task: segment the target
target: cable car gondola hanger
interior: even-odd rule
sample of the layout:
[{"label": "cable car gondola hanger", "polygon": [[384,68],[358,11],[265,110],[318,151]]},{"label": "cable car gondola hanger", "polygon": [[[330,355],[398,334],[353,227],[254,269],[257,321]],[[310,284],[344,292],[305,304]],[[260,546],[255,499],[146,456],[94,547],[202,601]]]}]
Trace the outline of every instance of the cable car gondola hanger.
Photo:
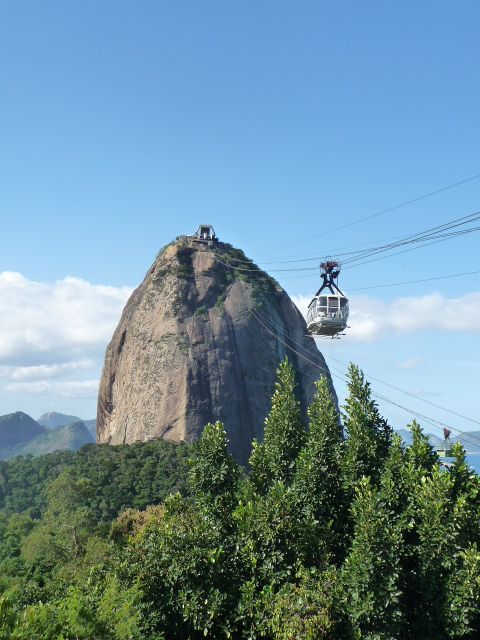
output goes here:
[{"label": "cable car gondola hanger", "polygon": [[307,316],[307,328],[310,335],[328,337],[334,338],[340,336],[347,326],[349,310],[348,299],[338,286],[338,278],[340,273],[341,267],[340,263],[334,260],[327,260],[320,264],[321,271],[322,285],[313,298],[308,307]]}]

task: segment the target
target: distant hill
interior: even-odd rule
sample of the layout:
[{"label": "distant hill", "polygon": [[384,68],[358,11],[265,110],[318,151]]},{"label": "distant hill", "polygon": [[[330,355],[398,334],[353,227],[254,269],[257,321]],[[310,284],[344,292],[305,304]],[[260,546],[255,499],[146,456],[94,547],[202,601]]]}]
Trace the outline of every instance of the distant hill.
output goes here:
[{"label": "distant hill", "polygon": [[56,451],[76,451],[86,444],[94,443],[95,441],[91,434],[82,421],[77,421],[72,424],[54,429],[42,429],[41,433],[25,442],[20,443],[7,447],[0,447],[0,459],[6,460],[21,455],[30,455],[37,456],[42,455]]},{"label": "distant hill", "polygon": [[70,415],[57,412],[49,412],[42,415],[37,421],[40,425],[49,429],[55,429],[59,427],[63,427],[72,424],[72,423],[81,421],[81,418],[73,415]]},{"label": "distant hill", "polygon": [[0,416],[0,449],[14,447],[26,442],[44,433],[45,429],[41,426],[32,418],[28,415],[22,412],[16,412],[14,413]]},{"label": "distant hill", "polygon": [[453,438],[452,437],[452,442],[456,442],[460,441],[465,449],[470,452],[480,452],[480,431],[470,431],[468,432],[463,432]]},{"label": "distant hill", "polygon": [[[128,508],[144,509],[149,505],[160,504],[169,494],[179,491],[184,495],[188,492],[187,479],[189,468],[188,459],[193,451],[189,445],[172,443],[160,439],[149,442],[115,446],[105,445],[88,445],[77,451],[59,451],[34,457],[23,456],[0,462],[0,525],[3,525],[2,515],[9,516],[14,513],[26,513],[34,518],[39,518],[46,508],[47,485],[66,468],[70,468],[76,474],[93,482],[95,489],[92,501],[96,519],[99,523],[109,523],[122,511]],[[2,581],[5,576],[0,572]],[[0,534],[5,530],[0,527]]]},{"label": "distant hill", "polygon": [[[460,442],[467,451],[468,452],[473,453],[480,452],[480,430],[478,431],[473,431],[463,432],[458,435],[451,438],[451,443]],[[399,434],[406,445],[410,446],[412,442],[412,438],[411,433],[408,429],[402,428],[394,431]],[[443,438],[435,434],[427,433],[430,441],[433,447],[437,448],[441,446],[443,442]]]},{"label": "distant hill", "polygon": [[96,419],[92,419],[88,420],[83,420],[83,422],[95,440],[96,438]]},{"label": "distant hill", "polygon": [[431,444],[435,447],[438,447],[442,445],[444,441],[444,438],[436,435],[435,434],[427,433],[428,436]]},{"label": "distant hill", "polygon": [[40,425],[49,429],[57,429],[60,427],[64,427],[76,422],[83,422],[83,423],[95,440],[96,434],[96,419],[85,420],[77,416],[56,412],[49,412],[42,415],[37,421]]},{"label": "distant hill", "polygon": [[412,443],[412,436],[411,432],[407,429],[403,428],[399,429],[395,429],[394,431],[399,435],[400,435],[405,445],[410,446]]},{"label": "distant hill", "polygon": [[[395,429],[395,432],[399,434],[406,445],[409,446],[412,444],[412,435],[409,429],[402,428],[400,429]],[[443,439],[434,434],[427,433],[428,439],[429,437],[430,442],[433,447],[439,447],[443,443]]]},{"label": "distant hill", "polygon": [[35,456],[42,455],[56,451],[76,451],[86,444],[94,443],[95,441],[88,429],[82,421],[76,421],[69,425],[55,429],[47,430],[41,435],[31,440],[23,446],[20,453],[23,455],[30,454]]}]

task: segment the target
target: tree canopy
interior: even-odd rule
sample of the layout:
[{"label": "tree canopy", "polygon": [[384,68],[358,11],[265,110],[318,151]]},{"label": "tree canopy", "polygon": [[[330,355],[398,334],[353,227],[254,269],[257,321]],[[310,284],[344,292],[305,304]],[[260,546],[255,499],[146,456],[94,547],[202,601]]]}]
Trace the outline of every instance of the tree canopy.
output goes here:
[{"label": "tree canopy", "polygon": [[454,461],[449,470],[442,466],[418,423],[411,423],[412,445],[406,447],[380,414],[361,371],[352,365],[349,374],[349,395],[344,408],[338,409],[325,379],[318,380],[306,422],[297,397],[294,370],[288,361],[281,364],[263,441],[254,444],[248,470],[240,468],[228,450],[227,434],[222,423],[208,424],[194,448],[158,442],[119,448],[91,447],[77,453],[13,460],[1,467],[0,556],[0,640],[160,640],[233,639],[300,640],[476,640],[480,635],[480,479],[467,465],[461,444],[454,447]]}]

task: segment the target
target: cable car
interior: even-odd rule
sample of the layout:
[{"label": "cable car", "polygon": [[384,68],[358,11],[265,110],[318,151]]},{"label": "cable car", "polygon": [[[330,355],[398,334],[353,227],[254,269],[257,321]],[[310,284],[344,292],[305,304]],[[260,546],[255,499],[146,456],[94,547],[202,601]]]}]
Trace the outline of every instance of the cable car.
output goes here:
[{"label": "cable car", "polygon": [[317,336],[335,337],[347,328],[347,323],[349,311],[348,299],[340,289],[338,285],[338,278],[340,271],[340,265],[337,261],[329,260],[319,264],[322,270],[321,275],[323,281],[322,285],[310,303],[307,312],[307,327],[310,334]]},{"label": "cable car", "polygon": [[447,458],[452,457],[452,444],[450,438],[451,430],[447,428],[443,429],[444,436],[444,440],[441,446],[436,449],[437,454],[442,458]]}]

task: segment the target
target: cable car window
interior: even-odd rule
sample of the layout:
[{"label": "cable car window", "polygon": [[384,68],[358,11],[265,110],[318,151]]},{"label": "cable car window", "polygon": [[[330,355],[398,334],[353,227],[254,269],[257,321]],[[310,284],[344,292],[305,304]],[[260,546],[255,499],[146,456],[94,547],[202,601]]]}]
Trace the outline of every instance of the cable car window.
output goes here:
[{"label": "cable car window", "polygon": [[317,299],[317,312],[323,314],[327,312],[327,298],[323,296]]},{"label": "cable car window", "polygon": [[340,303],[341,308],[343,308],[348,305],[348,300],[345,298],[341,298]]}]

